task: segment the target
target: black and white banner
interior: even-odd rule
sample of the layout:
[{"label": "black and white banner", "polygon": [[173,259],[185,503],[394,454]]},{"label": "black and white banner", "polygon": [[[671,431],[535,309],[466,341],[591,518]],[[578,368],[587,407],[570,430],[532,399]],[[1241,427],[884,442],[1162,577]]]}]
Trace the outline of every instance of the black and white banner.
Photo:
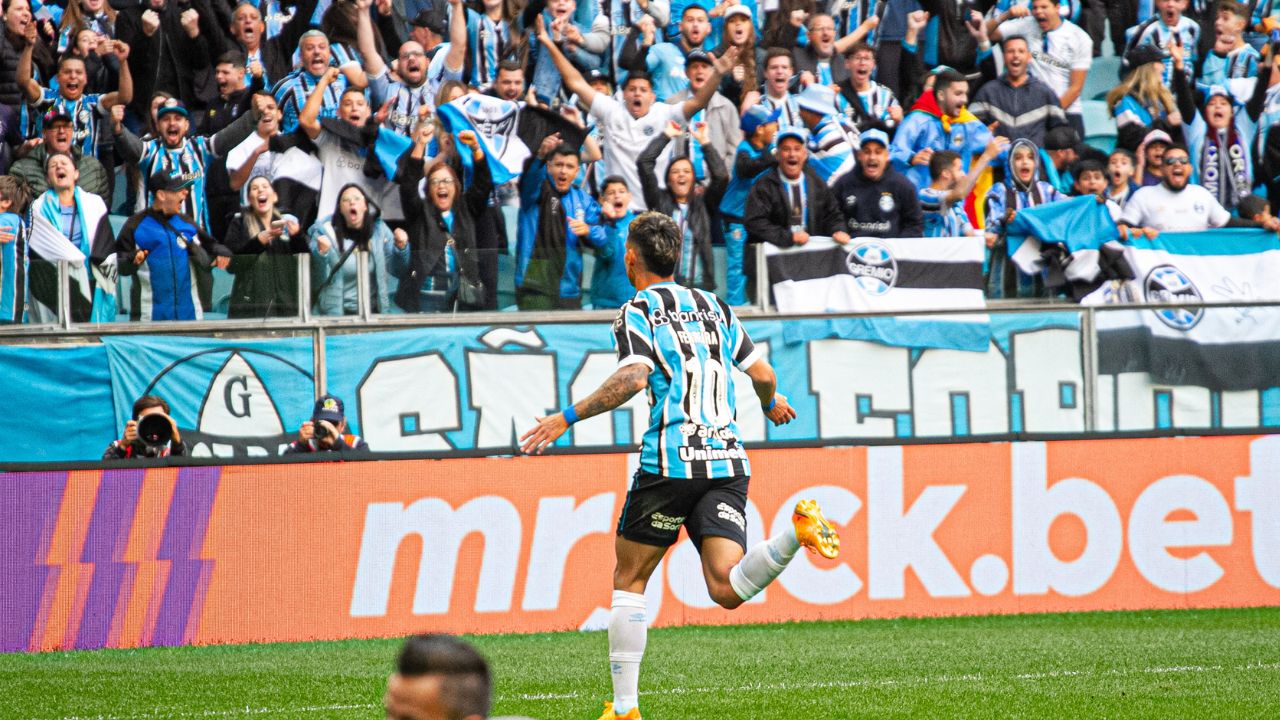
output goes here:
[{"label": "black and white banner", "polygon": [[983,240],[975,237],[887,239],[877,238],[857,238],[843,246],[826,237],[813,237],[803,246],[787,249],[766,245],[770,281],[779,312],[812,313],[843,311],[879,312],[966,308],[978,310],[985,309],[982,268],[984,253]]},{"label": "black and white banner", "polygon": [[1171,385],[1193,385],[1225,391],[1269,388],[1280,384],[1280,308],[1231,306],[1236,303],[1280,300],[1280,237],[1262,230],[1219,230],[1199,233],[1163,234],[1152,240],[1134,239],[1126,254],[1136,279],[1107,285],[1085,298],[1085,304],[1152,303],[1221,303],[1229,307],[1215,308],[1196,307],[1109,311],[1097,314],[1100,374],[1149,373],[1154,382]]},{"label": "black and white banner", "polygon": [[869,340],[893,346],[946,348],[984,352],[988,346],[989,319],[985,312],[982,266],[985,248],[981,237],[930,238],[857,238],[843,246],[826,237],[813,237],[803,246],[787,249],[766,245],[767,266],[775,304],[783,313],[881,313],[930,310],[972,310],[976,313],[890,317],[847,318],[831,321],[816,335],[811,324],[802,334],[798,329],[787,336],[794,341],[833,337]]}]

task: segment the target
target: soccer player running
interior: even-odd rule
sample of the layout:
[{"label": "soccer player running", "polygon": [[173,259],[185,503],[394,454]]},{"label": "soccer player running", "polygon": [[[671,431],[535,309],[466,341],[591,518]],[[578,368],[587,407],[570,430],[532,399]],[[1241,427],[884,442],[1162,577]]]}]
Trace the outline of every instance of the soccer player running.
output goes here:
[{"label": "soccer player running", "polygon": [[655,212],[644,212],[630,226],[624,259],[627,275],[639,293],[622,307],[613,327],[620,367],[590,396],[563,411],[538,419],[538,425],[521,437],[521,450],[533,454],[542,453],[576,421],[614,410],[647,387],[651,406],[649,427],[644,436],[640,464],[619,519],[611,615],[608,634],[614,696],[600,720],[640,720],[637,678],[648,635],[644,593],[648,579],[684,526],[700,553],[708,592],[719,605],[732,610],[758,594],[782,572],[802,545],[829,559],[838,556],[840,539],[813,499],[797,503],[790,530],[746,550],[745,509],[750,467],[735,424],[734,385],[729,362],[747,373],[768,419],[778,426],[797,417],[786,397],[776,391],[776,375],[729,306],[711,293],[675,284],[673,277],[683,238],[673,219]]}]

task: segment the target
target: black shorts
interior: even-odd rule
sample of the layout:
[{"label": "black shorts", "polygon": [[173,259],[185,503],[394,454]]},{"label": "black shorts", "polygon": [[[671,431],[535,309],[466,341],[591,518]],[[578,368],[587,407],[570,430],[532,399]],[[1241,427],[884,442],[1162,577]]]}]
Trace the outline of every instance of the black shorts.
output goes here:
[{"label": "black shorts", "polygon": [[669,478],[637,470],[618,522],[617,534],[629,540],[653,546],[668,547],[677,542],[680,526],[684,526],[696,547],[700,550],[703,538],[709,536],[727,537],[746,549],[745,510],[749,476],[741,475],[727,478],[693,479]]}]

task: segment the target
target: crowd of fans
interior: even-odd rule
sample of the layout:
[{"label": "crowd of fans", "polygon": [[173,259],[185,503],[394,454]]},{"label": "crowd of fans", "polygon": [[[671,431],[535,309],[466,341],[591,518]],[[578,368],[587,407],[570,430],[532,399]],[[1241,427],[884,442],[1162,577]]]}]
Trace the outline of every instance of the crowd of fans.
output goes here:
[{"label": "crowd of fans", "polygon": [[[629,221],[647,207],[672,215],[686,235],[677,280],[718,290],[734,305],[752,300],[755,242],[793,248],[817,238],[983,235],[990,250],[987,293],[992,297],[1049,296],[1056,290],[1008,262],[1003,233],[1018,211],[1080,195],[1098,196],[1126,235],[1233,225],[1280,227],[1269,209],[1280,193],[1280,75],[1272,3],[1213,0],[265,0],[67,0],[65,5],[6,0],[0,51],[0,314],[5,322],[48,322],[64,302],[73,320],[193,319],[214,308],[233,317],[293,316],[306,301],[319,314],[354,313],[363,284],[377,313],[498,309],[500,288],[522,309],[616,307],[632,295],[621,262]],[[1082,100],[1086,80],[1108,37],[1122,69],[1105,101],[1115,123],[1114,147],[1088,145]],[[515,172],[498,172],[497,148],[515,137],[481,114],[523,112],[530,107],[554,117]],[[227,307],[213,308],[213,270],[234,275]],[[311,298],[298,298],[297,254],[311,256]],[[69,296],[60,297],[57,261],[73,262]],[[463,128],[439,111],[446,103],[476,123]],[[712,246],[725,246],[726,273],[718,275]],[[510,253],[514,273],[500,272],[499,255]],[[132,276],[129,293],[115,291],[120,277]]]}]

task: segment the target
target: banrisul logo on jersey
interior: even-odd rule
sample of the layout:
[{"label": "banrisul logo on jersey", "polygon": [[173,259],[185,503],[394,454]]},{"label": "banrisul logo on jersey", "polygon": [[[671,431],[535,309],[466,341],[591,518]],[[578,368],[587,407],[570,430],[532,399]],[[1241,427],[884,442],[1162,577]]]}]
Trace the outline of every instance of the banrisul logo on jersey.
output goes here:
[{"label": "banrisul logo on jersey", "polygon": [[[1144,300],[1149,303],[1202,303],[1202,295],[1187,275],[1173,265],[1163,264],[1151,269],[1144,282]],[[1195,327],[1203,316],[1203,308],[1166,308],[1151,311],[1166,325],[1176,330],[1186,331]]]},{"label": "banrisul logo on jersey", "polygon": [[894,286],[898,277],[898,268],[896,260],[886,245],[879,242],[870,241],[859,244],[848,254],[847,263],[849,271],[854,277],[859,287],[869,294],[875,296],[882,296],[888,293]]}]

